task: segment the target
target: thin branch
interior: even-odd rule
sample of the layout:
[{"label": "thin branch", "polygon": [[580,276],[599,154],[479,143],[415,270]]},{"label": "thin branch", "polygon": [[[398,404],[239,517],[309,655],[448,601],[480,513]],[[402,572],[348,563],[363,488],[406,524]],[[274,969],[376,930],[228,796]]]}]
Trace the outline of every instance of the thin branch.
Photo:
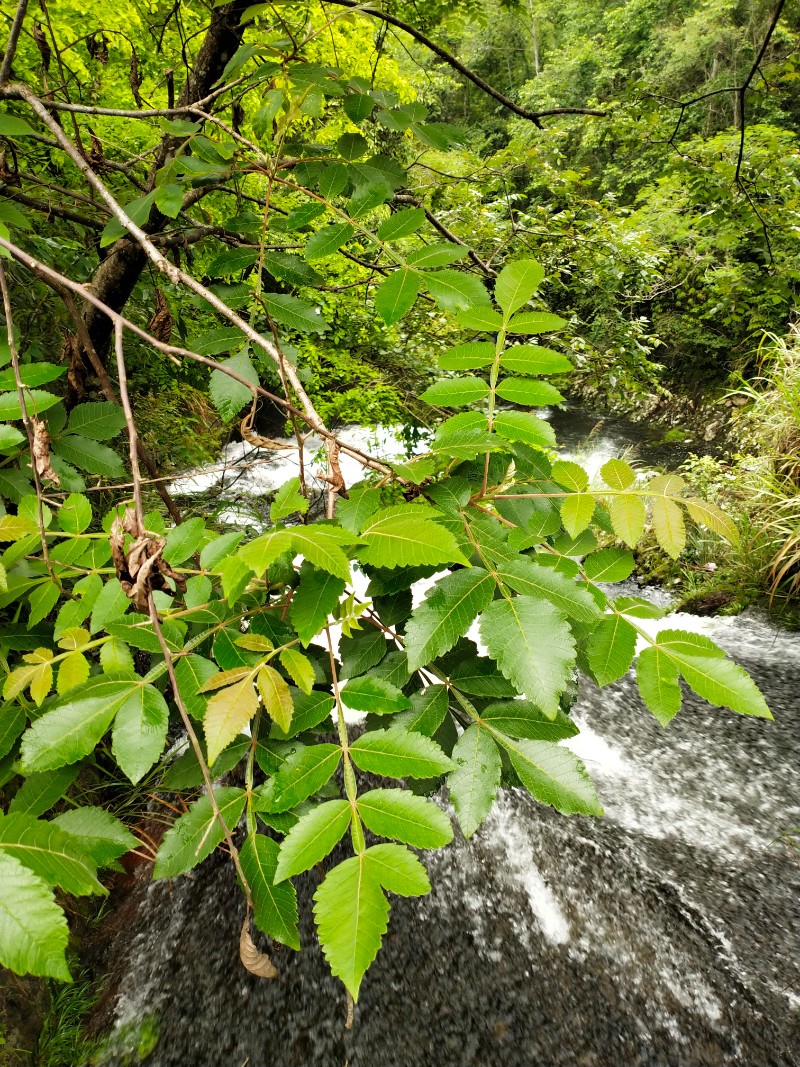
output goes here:
[{"label": "thin branch", "polygon": [[[119,319],[124,327],[166,355],[190,359],[222,373],[245,386],[255,395],[261,396],[280,406],[289,413],[309,421],[307,414],[287,400],[249,381],[227,366],[207,357],[183,348],[162,342],[103,302],[87,287],[61,274],[4,238],[0,236],[0,248],[5,248],[17,260],[38,276],[50,279],[73,292],[109,317],[113,324]],[[395,475],[390,467],[352,445],[340,440],[323,425],[311,427],[324,439],[336,442],[341,452],[351,456],[364,466],[395,478],[403,484],[405,480]],[[293,366],[287,363],[287,372]]]},{"label": "thin branch", "polygon": [[28,5],[28,0],[19,0],[0,68],[0,88],[9,79],[18,41],[22,28]]},{"label": "thin branch", "polygon": [[102,230],[106,223],[62,205],[56,205],[37,197],[32,197],[9,185],[3,185],[0,189],[0,196],[20,203],[49,217],[60,218],[94,230]]},{"label": "thin branch", "polygon": [[548,116],[578,114],[602,117],[607,115],[607,111],[587,108],[563,107],[534,111],[521,107],[464,65],[454,56],[413,26],[386,12],[366,6],[356,0],[327,0],[332,4],[353,9],[376,18],[405,32],[509,110],[518,115],[533,122],[539,128],[543,128],[541,119]]},{"label": "thin branch", "polygon": [[[214,792],[212,777],[181,694],[171,651],[166,641],[151,588],[148,592],[148,605],[150,620],[162,651],[173,692],[173,696],[200,767],[212,811],[221,828],[230,854],[243,888],[249,913],[253,906],[252,893],[241,864],[239,853],[233,839],[232,833],[223,816]],[[118,315],[114,322],[115,350],[120,396],[125,415],[129,444],[129,459],[134,485],[134,499],[137,525],[140,535],[145,530],[138,458],[138,436],[133,416],[128,388],[123,343],[123,325]]]},{"label": "thin branch", "polygon": [[[24,86],[19,84],[13,87],[52,132],[62,148],[106,203],[114,216],[136,240],[149,260],[176,285],[182,285],[203,298],[226,319],[241,330],[246,337],[265,352],[280,369],[281,358],[272,341],[268,340],[251,326],[248,322],[229,308],[218,296],[195,279],[171,263],[158,249],[147,234],[132,220],[63,131],[57,122],[50,116],[44,103]],[[287,363],[284,370],[303,409],[303,415],[307,423],[319,433],[327,433],[327,429],[306,392],[294,367]]]},{"label": "thin branch", "polygon": [[740,141],[734,182],[741,188],[740,174],[744,151],[745,127],[745,98],[746,92],[759,67],[781,15],[783,9],[785,5],[785,0],[778,0],[769,26],[755,60],[745,80],[738,89],[739,99]]},{"label": "thin branch", "polygon": [[[143,119],[156,118],[172,118],[182,116],[189,111],[206,106],[222,94],[235,88],[248,79],[244,76],[217,89],[194,104],[189,103],[166,109],[124,109],[108,108],[47,99],[43,102],[47,109],[96,116]],[[21,85],[3,85],[0,79],[0,98],[13,99],[25,99],[25,95],[20,92]]]}]

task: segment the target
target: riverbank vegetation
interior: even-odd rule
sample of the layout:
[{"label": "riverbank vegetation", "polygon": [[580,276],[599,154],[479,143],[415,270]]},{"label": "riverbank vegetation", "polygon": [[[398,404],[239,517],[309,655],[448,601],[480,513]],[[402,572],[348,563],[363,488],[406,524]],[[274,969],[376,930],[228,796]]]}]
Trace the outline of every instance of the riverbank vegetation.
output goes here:
[{"label": "riverbank vegetation", "polygon": [[[501,786],[517,786],[565,814],[601,815],[602,808],[583,763],[559,742],[578,733],[570,715],[578,673],[607,686],[634,668],[644,706],[665,726],[681,709],[683,685],[721,709],[769,719],[771,713],[751,678],[705,636],[651,625],[661,610],[613,588],[634,573],[636,546],[701,567],[706,543],[754,566],[749,537],[758,538],[772,595],[797,593],[796,470],[796,343],[787,337],[797,292],[800,191],[795,23],[777,3],[662,2],[441,2],[364,7],[354,2],[78,5],[70,0],[31,7],[22,0],[10,15],[0,75],[0,418],[0,596],[3,703],[0,709],[0,962],[13,971],[69,982],[70,899],[105,895],[108,879],[152,863],[155,878],[179,878],[224,844],[243,889],[240,960],[255,977],[275,978],[269,941],[300,948],[294,880],[324,863],[313,912],[324,954],[353,1004],[387,927],[391,895],[424,895],[431,887],[417,850],[444,847],[455,836],[450,817],[428,798],[443,788],[464,837],[477,833]],[[703,420],[712,438],[733,413],[751,448],[769,453],[755,466],[743,447],[732,474],[710,459],[644,479],[623,459],[608,460],[595,478],[559,452],[545,412],[570,397],[613,410]],[[320,440],[322,473],[303,464],[277,491],[257,537],[179,507],[167,486],[179,470],[213,459],[224,441],[239,438],[270,453],[283,432],[298,456],[312,433]],[[420,447],[402,462],[366,453],[336,433],[351,422],[406,424]],[[350,854],[335,865],[327,858],[346,836]],[[416,606],[411,587],[436,577]],[[742,405],[719,402],[735,385]],[[361,470],[345,481],[344,458]],[[355,730],[345,710],[366,717]]]}]

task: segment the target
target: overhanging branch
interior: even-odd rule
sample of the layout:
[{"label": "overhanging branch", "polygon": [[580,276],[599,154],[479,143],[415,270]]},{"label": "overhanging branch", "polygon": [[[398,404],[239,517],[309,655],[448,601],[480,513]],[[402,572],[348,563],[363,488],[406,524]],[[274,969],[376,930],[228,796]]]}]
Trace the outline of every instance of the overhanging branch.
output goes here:
[{"label": "overhanging branch", "polygon": [[535,111],[523,108],[463,64],[453,55],[413,26],[390,14],[376,8],[366,6],[358,0],[326,0],[331,4],[356,10],[360,13],[374,17],[405,32],[418,42],[509,110],[523,118],[533,122],[539,128],[543,128],[541,119],[545,117],[576,114],[605,117],[608,112],[596,109],[572,107],[562,107]]}]

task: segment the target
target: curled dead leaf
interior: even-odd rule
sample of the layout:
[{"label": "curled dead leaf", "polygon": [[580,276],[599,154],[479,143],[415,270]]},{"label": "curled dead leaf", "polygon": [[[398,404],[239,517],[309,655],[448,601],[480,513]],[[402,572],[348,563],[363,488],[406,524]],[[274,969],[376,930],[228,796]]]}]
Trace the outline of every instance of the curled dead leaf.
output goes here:
[{"label": "curled dead leaf", "polygon": [[156,308],[147,325],[148,331],[158,340],[164,343],[169,343],[173,326],[173,319],[166,300],[161,290],[155,289]]},{"label": "curled dead leaf", "polygon": [[50,464],[50,435],[46,424],[34,416],[31,421],[33,432],[33,443],[32,456],[34,467],[41,481],[47,481],[56,486],[60,486],[60,478]]},{"label": "curled dead leaf", "polygon": [[86,374],[86,368],[83,362],[83,358],[80,344],[75,334],[67,334],[61,354],[61,362],[68,360],[67,380],[75,399],[80,400],[85,396],[86,390],[85,382]]},{"label": "curled dead leaf", "polygon": [[269,979],[277,977],[278,973],[269,956],[257,948],[250,933],[250,915],[248,910],[241,930],[239,950],[241,963],[248,971],[256,976]]},{"label": "curled dead leaf", "polygon": [[51,48],[41,24],[35,21],[33,25],[32,36],[41,56],[43,68],[45,72],[49,71],[52,52]]},{"label": "curled dead leaf", "polygon": [[144,104],[140,93],[141,79],[139,75],[138,62],[138,56],[136,50],[132,46],[129,74],[129,83],[138,108],[143,108]]},{"label": "curled dead leaf", "polygon": [[[179,591],[185,592],[186,580],[162,558],[165,545],[165,540],[140,529],[134,510],[128,507],[122,516],[118,516],[112,525],[109,540],[113,560],[117,576],[123,589],[138,612],[148,613],[150,592],[159,590],[171,592],[166,579],[171,579]],[[126,533],[135,538],[125,553],[125,537]]]},{"label": "curled dead leaf", "polygon": [[260,448],[282,450],[291,450],[297,448],[294,444],[290,445],[280,441],[258,435],[254,430],[254,421],[256,410],[255,403],[248,413],[242,420],[240,424],[240,430],[243,440],[255,447]]}]

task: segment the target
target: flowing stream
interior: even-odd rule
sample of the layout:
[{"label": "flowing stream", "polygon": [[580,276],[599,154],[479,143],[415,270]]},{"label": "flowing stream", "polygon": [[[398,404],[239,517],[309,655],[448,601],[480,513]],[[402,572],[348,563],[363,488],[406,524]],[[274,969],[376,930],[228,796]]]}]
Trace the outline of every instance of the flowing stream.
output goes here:
[{"label": "flowing stream", "polygon": [[[342,987],[331,978],[314,936],[310,912],[317,874],[300,879],[302,954],[276,947],[277,981],[259,980],[241,969],[237,952],[243,905],[229,864],[219,854],[185,879],[150,884],[143,869],[135,909],[113,946],[118,991],[111,1009],[120,1047],[130,1044],[143,1019],[155,1016],[160,1036],[147,1063],[156,1067],[563,1067],[732,1067],[780,1067],[800,1063],[800,856],[778,835],[800,825],[799,757],[800,635],[778,630],[762,615],[749,611],[736,618],[671,617],[668,623],[711,635],[756,677],[775,715],[774,724],[711,708],[688,694],[679,717],[664,731],[643,707],[631,675],[601,691],[585,680],[574,713],[582,734],[570,743],[588,766],[606,809],[606,818],[563,817],[517,790],[506,791],[475,838],[423,856],[434,888],[430,896],[412,900],[393,898],[389,929],[380,954],[364,982],[352,1032],[345,1032]],[[590,467],[621,451],[632,437],[617,420],[593,436],[584,454]],[[127,1063],[119,1052],[106,1054],[104,1067]],[[568,446],[572,451],[586,431],[579,427]]]}]

